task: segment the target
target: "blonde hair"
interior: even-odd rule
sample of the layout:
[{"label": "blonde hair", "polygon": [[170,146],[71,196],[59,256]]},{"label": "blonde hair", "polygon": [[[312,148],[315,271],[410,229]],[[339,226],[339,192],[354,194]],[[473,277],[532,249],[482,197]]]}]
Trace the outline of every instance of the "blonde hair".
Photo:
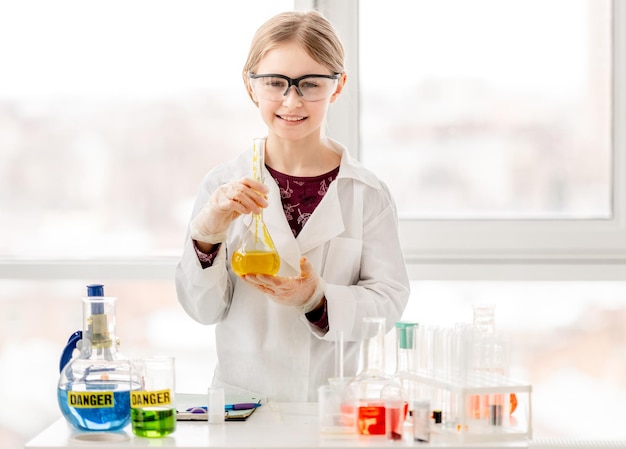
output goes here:
[{"label": "blonde hair", "polygon": [[281,13],[269,19],[258,29],[253,38],[245,65],[242,73],[244,81],[247,86],[248,74],[255,71],[262,58],[271,50],[283,44],[294,42],[300,45],[312,59],[326,67],[333,73],[344,73],[344,51],[343,46],[336,32],[330,22],[317,11],[302,12],[298,11],[290,11]]}]

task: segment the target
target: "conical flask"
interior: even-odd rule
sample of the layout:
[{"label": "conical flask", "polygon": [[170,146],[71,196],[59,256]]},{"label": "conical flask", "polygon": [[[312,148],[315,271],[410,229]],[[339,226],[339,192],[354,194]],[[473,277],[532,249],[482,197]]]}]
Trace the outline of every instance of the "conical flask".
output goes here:
[{"label": "conical flask", "polygon": [[129,361],[117,351],[115,311],[116,298],[100,296],[89,296],[82,299],[83,305],[83,329],[79,355],[70,361],[62,368],[58,384],[57,396],[60,409],[64,417],[71,425],[80,430],[102,431],[123,429],[130,421],[130,391],[140,389],[140,382]]},{"label": "conical flask", "polygon": [[366,436],[384,436],[386,432],[386,424],[385,401],[382,396],[382,390],[390,379],[384,371],[385,367],[384,349],[385,327],[385,318],[381,317],[363,317],[360,363],[360,369],[358,374],[351,383],[349,387],[355,399],[357,426],[357,434]]},{"label": "conical flask", "polygon": [[381,395],[385,399],[386,419],[387,437],[392,440],[400,440],[403,438],[404,426],[408,415],[410,402],[415,397],[415,384],[406,375],[414,370],[413,336],[417,323],[402,321],[395,323],[396,335],[396,369],[389,382],[387,382],[383,388]]},{"label": "conical flask", "polygon": [[[280,266],[280,258],[267,228],[263,220],[262,212],[259,214],[253,214],[252,219],[242,240],[240,246],[233,254],[231,260],[232,269],[237,275],[241,276],[247,274],[261,274],[274,275],[278,273]],[[253,163],[253,176],[256,181],[263,182],[263,174],[265,147],[265,139],[261,138],[254,138]]]}]

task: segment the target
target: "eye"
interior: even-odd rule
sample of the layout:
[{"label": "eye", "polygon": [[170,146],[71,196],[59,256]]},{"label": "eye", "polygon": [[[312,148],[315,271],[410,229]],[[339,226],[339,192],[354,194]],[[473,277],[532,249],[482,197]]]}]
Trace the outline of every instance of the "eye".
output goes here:
[{"label": "eye", "polygon": [[277,88],[286,89],[287,85],[286,81],[280,78],[266,78],[264,84],[269,87],[273,88]]},{"label": "eye", "polygon": [[317,81],[313,79],[306,79],[301,82],[300,85],[301,88],[310,89],[314,89],[320,87],[320,83]]}]

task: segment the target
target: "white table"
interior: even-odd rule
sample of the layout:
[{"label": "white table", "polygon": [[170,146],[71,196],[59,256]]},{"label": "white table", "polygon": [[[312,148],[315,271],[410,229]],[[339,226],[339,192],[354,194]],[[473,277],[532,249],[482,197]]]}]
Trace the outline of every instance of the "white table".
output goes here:
[{"label": "white table", "polygon": [[[122,432],[109,432],[95,433],[75,431],[62,417],[27,443],[25,448],[34,449],[45,449],[68,448],[73,449],[158,447],[231,449],[236,448],[344,448],[435,447],[449,449],[487,448],[492,449],[528,448],[528,441],[493,443],[415,443],[410,440],[395,442],[382,439],[366,439],[355,436],[344,439],[334,439],[322,437],[318,430],[317,403],[277,403],[269,402],[256,410],[246,421],[238,422],[231,421],[220,424],[209,424],[205,421],[179,421],[175,432],[167,437],[159,439],[151,439],[134,436],[129,425]],[[102,442],[93,442],[98,438],[102,438]]]}]

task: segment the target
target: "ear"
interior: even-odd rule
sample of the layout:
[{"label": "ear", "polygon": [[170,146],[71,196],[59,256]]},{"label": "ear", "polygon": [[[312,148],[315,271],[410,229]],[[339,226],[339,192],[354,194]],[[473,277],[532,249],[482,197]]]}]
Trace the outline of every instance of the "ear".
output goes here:
[{"label": "ear", "polygon": [[345,85],[347,80],[347,76],[345,72],[343,73],[342,73],[338,80],[337,86],[335,91],[332,95],[330,99],[330,103],[331,103],[335,102],[337,98],[341,93]]}]

